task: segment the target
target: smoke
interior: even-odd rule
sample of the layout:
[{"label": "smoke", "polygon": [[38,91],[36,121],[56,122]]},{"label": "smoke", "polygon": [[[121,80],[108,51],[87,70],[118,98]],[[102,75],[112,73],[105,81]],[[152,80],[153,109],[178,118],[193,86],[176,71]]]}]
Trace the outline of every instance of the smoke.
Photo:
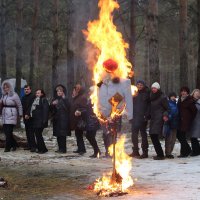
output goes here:
[{"label": "smoke", "polygon": [[100,53],[101,52],[90,43],[86,41],[85,43],[85,47],[83,53],[83,57],[87,65],[87,67],[89,71],[93,71],[93,69],[96,63],[97,63],[98,57]]}]

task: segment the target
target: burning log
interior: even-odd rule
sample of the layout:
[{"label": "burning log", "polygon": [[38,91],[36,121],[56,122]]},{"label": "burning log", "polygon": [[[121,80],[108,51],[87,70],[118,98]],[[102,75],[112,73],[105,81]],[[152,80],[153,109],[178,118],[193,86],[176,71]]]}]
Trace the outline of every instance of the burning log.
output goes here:
[{"label": "burning log", "polygon": [[[112,192],[104,196],[107,197],[115,197],[122,196],[127,194],[129,193],[125,192],[118,191],[116,192]],[[97,193],[98,196],[102,196],[102,193],[103,195],[105,191],[101,190]]]},{"label": "burning log", "polygon": [[123,179],[119,173],[118,174],[115,168],[114,169],[111,180],[112,183],[115,182],[119,184],[122,184],[122,179]]}]

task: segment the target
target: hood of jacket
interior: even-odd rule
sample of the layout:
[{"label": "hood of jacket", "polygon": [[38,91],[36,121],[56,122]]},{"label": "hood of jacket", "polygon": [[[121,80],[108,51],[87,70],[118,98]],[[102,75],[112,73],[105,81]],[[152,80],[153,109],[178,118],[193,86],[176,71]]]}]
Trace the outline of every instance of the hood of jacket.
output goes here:
[{"label": "hood of jacket", "polygon": [[56,88],[58,87],[62,87],[63,89],[63,91],[66,97],[67,93],[67,91],[65,86],[61,84],[58,84],[54,89],[54,93],[53,94],[54,98],[57,98],[58,97],[57,94]]},{"label": "hood of jacket", "polygon": [[6,94],[4,90],[3,89],[3,88],[5,84],[9,85],[10,90],[8,94],[8,96],[13,96],[15,92],[13,86],[8,80],[4,80],[1,86],[2,90],[2,95],[5,95]]}]

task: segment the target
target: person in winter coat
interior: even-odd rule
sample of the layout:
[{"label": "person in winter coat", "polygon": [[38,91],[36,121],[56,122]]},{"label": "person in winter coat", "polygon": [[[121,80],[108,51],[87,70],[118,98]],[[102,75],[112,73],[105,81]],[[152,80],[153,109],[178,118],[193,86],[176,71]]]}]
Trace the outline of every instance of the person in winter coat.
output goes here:
[{"label": "person in winter coat", "polygon": [[189,156],[191,152],[191,148],[188,143],[186,138],[189,131],[191,127],[193,121],[197,113],[197,107],[196,109],[194,98],[189,95],[190,91],[188,87],[182,87],[180,91],[180,96],[178,101],[179,117],[179,124],[177,134],[177,138],[179,141],[181,145],[180,151],[180,155],[177,157],[187,157]]},{"label": "person in winter coat", "polygon": [[14,91],[14,89],[9,81],[5,80],[2,84],[2,96],[0,102],[0,103],[2,110],[3,130],[5,134],[6,138],[6,141],[5,148],[4,152],[9,152],[11,149],[11,147],[14,152],[18,146],[17,142],[16,141],[13,136],[13,129],[14,127],[17,123],[18,115],[22,119],[23,112],[22,109],[22,105],[19,96]]},{"label": "person in winter coat", "polygon": [[172,92],[168,95],[169,115],[168,113],[169,119],[169,120],[164,123],[164,127],[163,129],[165,140],[165,152],[166,158],[173,159],[174,157],[172,154],[173,149],[175,144],[176,139],[176,135],[178,126],[178,118],[179,114],[177,105],[176,98],[177,97],[176,93]]},{"label": "person in winter coat", "polygon": [[190,156],[196,156],[200,155],[200,145],[198,139],[199,137],[200,139],[200,91],[199,89],[195,89],[191,94],[191,95],[193,98],[195,102],[195,105],[197,109],[197,113],[195,118],[191,126],[190,132],[190,136],[192,148],[192,154],[191,152]]},{"label": "person in winter coat", "polygon": [[86,122],[84,118],[83,120],[82,112],[85,112],[87,108],[87,98],[86,98],[84,89],[79,85],[81,84],[77,84],[74,88],[72,96],[72,101],[70,107],[70,124],[71,130],[75,130],[75,134],[77,143],[77,150],[73,151],[74,153],[78,153],[81,155],[82,155],[87,152],[86,151],[84,142],[83,137],[83,133],[85,129],[86,131]]},{"label": "person in winter coat", "polygon": [[48,119],[49,105],[47,99],[45,98],[45,94],[43,90],[42,89],[38,89],[36,92],[36,96],[32,104],[30,114],[32,122],[32,126],[34,134],[36,139],[37,149],[38,149],[37,153],[42,154],[47,152],[48,151],[44,142],[44,140],[42,134],[43,130],[48,126]]},{"label": "person in winter coat", "polygon": [[[133,153],[129,155],[132,157],[139,158],[148,158],[148,142],[146,129],[147,127],[147,116],[149,112],[150,104],[150,92],[145,83],[143,80],[138,80],[136,83],[137,89],[138,87],[138,91],[134,97],[133,95],[133,106],[134,104],[133,111],[132,131]],[[138,143],[138,135],[140,131],[140,133],[142,138],[142,142],[141,146],[143,154],[140,156],[139,152]]]},{"label": "person in winter coat", "polygon": [[161,144],[159,140],[159,137],[162,133],[164,121],[167,121],[168,119],[168,109],[169,111],[168,102],[166,96],[164,95],[160,89],[160,87],[159,83],[155,82],[156,83],[153,83],[151,87],[150,102],[150,129],[149,133],[156,152],[157,154],[158,155],[152,158],[155,160],[162,160],[165,158]]},{"label": "person in winter coat", "polygon": [[58,149],[56,152],[59,153],[66,153],[66,136],[71,136],[70,125],[70,105],[68,100],[66,97],[66,88],[62,85],[60,84],[56,86],[54,93],[54,98],[51,104],[50,109],[51,107],[53,126],[53,135],[57,137]]},{"label": "person in winter coat", "polygon": [[87,104],[87,108],[85,113],[86,117],[86,137],[90,144],[93,148],[94,152],[93,155],[89,156],[92,158],[96,158],[98,155],[98,154],[100,155],[101,153],[99,148],[95,136],[96,138],[96,133],[100,126],[99,122],[94,112],[93,111],[92,105],[91,101],[90,96],[92,93],[94,88],[90,86]]},{"label": "person in winter coat", "polygon": [[35,96],[36,95],[33,95],[31,91],[31,87],[29,85],[25,85],[24,87],[24,91],[25,95],[22,98],[23,115],[23,119],[24,121],[26,134],[28,145],[28,147],[23,150],[30,150],[31,152],[35,152],[36,150],[36,144],[34,135],[32,127],[30,114],[31,106],[34,100]]}]

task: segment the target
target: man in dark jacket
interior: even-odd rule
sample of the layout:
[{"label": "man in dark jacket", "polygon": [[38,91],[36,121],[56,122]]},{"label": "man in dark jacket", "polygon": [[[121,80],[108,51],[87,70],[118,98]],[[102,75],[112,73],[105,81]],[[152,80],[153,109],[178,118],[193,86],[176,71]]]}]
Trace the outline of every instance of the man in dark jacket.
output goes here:
[{"label": "man in dark jacket", "polygon": [[179,141],[181,145],[180,154],[178,157],[186,157],[190,155],[191,151],[191,149],[187,141],[186,136],[187,133],[190,129],[193,121],[197,113],[197,108],[196,108],[194,99],[189,95],[190,91],[188,87],[182,87],[180,91],[180,95],[178,103],[179,115],[179,125],[177,134],[177,138]]},{"label": "man in dark jacket", "polygon": [[[134,97],[133,95],[133,113],[132,130],[132,134],[133,150],[132,154],[130,154],[131,157],[140,158],[148,158],[148,144],[146,128],[147,126],[147,114],[149,113],[150,97],[150,92],[145,83],[143,80],[138,80],[136,84],[138,91]],[[141,146],[143,153],[140,157],[138,143],[138,135],[140,131],[140,133],[142,138],[142,142]]]},{"label": "man in dark jacket", "polygon": [[27,137],[28,147],[23,150],[30,150],[31,152],[35,152],[36,150],[36,145],[33,132],[31,121],[30,114],[31,106],[34,100],[34,96],[31,91],[31,87],[29,85],[25,85],[24,88],[25,96],[22,97],[23,116],[23,117],[25,125],[26,135]]}]

